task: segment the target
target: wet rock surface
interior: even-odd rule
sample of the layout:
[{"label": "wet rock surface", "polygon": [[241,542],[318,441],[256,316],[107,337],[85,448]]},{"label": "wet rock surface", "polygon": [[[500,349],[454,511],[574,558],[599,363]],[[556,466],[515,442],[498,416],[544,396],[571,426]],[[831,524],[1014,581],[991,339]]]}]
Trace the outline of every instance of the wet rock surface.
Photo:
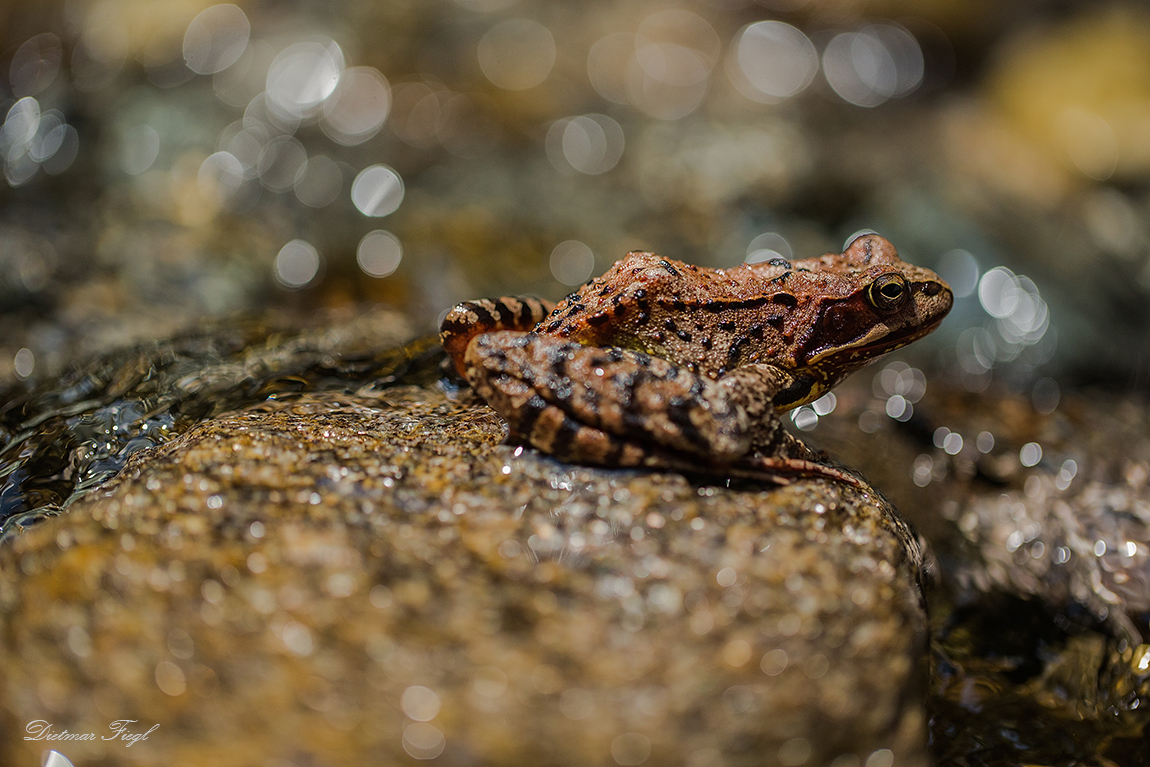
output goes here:
[{"label": "wet rock surface", "polygon": [[166,442],[199,421],[259,400],[308,389],[343,388],[371,379],[383,385],[396,380],[440,352],[432,339],[403,344],[412,334],[408,319],[384,307],[363,307],[354,312],[345,310],[312,315],[306,322],[272,313],[225,322],[210,322],[194,332],[97,355],[63,376],[37,389],[20,392],[0,390],[0,540],[21,527],[60,510],[85,491],[116,475],[134,452]]},{"label": "wet rock surface", "polygon": [[[839,411],[812,436],[843,461],[863,469],[935,546],[948,589],[962,594],[1000,592],[1040,600],[1057,611],[1076,603],[1095,619],[1114,623],[1119,633],[1136,643],[1150,638],[1145,616],[1150,610],[1150,409],[1141,398],[1099,392],[1066,395],[1051,413],[1038,413],[1028,399],[1000,392],[979,397],[935,381],[908,423],[874,414],[884,404],[862,388],[866,382],[857,379],[838,391]],[[874,423],[872,435],[860,434],[857,423]],[[884,444],[884,460],[875,460],[874,442]]]},{"label": "wet rock surface", "polygon": [[64,750],[78,765],[120,763],[326,765],[368,760],[392,764],[433,757],[441,764],[926,765],[925,621],[918,581],[919,554],[881,498],[818,481],[778,488],[710,486],[675,475],[576,468],[502,443],[503,426],[488,408],[429,387],[366,388],[353,393],[316,393],[265,403],[206,421],[165,445],[137,453],[113,485],[73,503],[67,514],[35,526],[0,551],[2,755],[5,764],[32,764],[44,744],[19,739],[28,721],[46,719],[59,731],[104,733],[114,718],[161,726],[130,748],[98,741],[70,743]]},{"label": "wet rock surface", "polygon": [[909,369],[897,360],[875,373],[873,390],[863,375],[837,389],[838,405],[833,417],[820,420],[812,438],[846,463],[863,469],[931,543],[939,568],[930,598],[933,625],[932,754],[940,764],[1012,764],[1021,752],[1037,764],[1150,765],[1147,706],[1150,696],[1150,496],[1150,409],[1142,398],[1099,391],[1065,393],[1055,407],[1036,408],[1031,399],[999,390],[976,396],[939,380],[931,383],[908,420],[887,417],[881,379]]}]

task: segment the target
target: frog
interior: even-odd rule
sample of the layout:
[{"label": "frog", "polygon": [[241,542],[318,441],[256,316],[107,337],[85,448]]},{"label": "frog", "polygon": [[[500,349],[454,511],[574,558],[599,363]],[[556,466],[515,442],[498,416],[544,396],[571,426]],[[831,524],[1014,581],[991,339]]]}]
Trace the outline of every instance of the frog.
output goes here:
[{"label": "frog", "polygon": [[799,478],[822,477],[860,485],[856,476],[834,466],[784,427],[780,414],[821,397],[853,371],[936,330],[953,305],[953,291],[934,271],[902,261],[891,241],[870,232],[852,239],[841,253],[791,261],[782,257],[717,270],[635,250],[556,304],[532,297],[508,297],[462,302],[451,309],[440,324],[440,337],[453,369],[507,422],[509,441],[528,445],[565,462],[615,467],[649,467],[768,480],[785,485]]}]

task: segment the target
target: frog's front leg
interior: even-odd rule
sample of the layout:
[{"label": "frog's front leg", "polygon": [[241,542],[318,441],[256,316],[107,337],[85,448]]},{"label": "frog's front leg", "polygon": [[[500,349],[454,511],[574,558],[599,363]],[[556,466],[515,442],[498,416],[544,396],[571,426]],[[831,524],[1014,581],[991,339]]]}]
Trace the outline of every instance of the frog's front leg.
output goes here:
[{"label": "frog's front leg", "polygon": [[[718,382],[646,353],[616,348],[588,347],[543,335],[501,332],[480,335],[469,345],[465,359],[466,375],[476,392],[507,420],[512,430],[539,448],[555,454],[567,451],[567,444],[575,441],[578,427],[588,427],[646,448],[695,455],[716,463],[729,463],[766,440],[754,420],[774,420],[769,398],[774,389],[745,396],[743,390],[756,376],[748,370]],[[765,365],[756,380],[759,385],[775,386],[764,383]]]}]

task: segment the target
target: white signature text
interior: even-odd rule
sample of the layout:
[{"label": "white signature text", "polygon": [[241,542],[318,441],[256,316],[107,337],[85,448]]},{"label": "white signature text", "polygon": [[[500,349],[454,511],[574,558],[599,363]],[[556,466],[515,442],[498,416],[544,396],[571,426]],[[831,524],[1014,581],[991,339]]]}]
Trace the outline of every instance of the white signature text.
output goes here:
[{"label": "white signature text", "polygon": [[59,731],[55,730],[50,722],[43,720],[36,720],[26,724],[24,740],[63,741],[93,741],[98,739],[106,741],[119,740],[125,742],[125,747],[129,747],[141,740],[147,740],[148,736],[158,728],[159,724],[153,726],[145,732],[133,731],[130,726],[136,724],[137,720],[122,719],[114,721],[109,724],[110,734],[99,736],[94,733],[71,732],[67,730]]}]

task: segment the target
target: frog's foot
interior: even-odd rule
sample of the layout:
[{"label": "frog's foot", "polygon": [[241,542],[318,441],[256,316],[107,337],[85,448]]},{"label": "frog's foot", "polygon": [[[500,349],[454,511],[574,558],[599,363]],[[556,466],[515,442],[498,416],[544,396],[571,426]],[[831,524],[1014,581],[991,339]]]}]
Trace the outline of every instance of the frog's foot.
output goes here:
[{"label": "frog's foot", "polygon": [[[618,459],[618,465],[640,465],[623,459],[636,449],[645,453],[660,450],[696,456],[717,463],[727,463],[750,451],[753,435],[747,412],[720,383],[645,353],[615,348],[588,347],[543,335],[502,332],[480,335],[470,343],[465,358],[466,376],[476,392],[507,421],[513,432],[524,435],[535,447],[562,457],[600,463],[610,462],[605,458],[595,459],[583,455],[584,449],[566,447],[578,437],[596,445],[592,452]],[[579,436],[586,426],[599,434],[621,438],[626,446],[602,446],[603,436]]]},{"label": "frog's foot", "polygon": [[858,489],[869,490],[869,486],[858,477],[847,471],[805,458],[799,458],[757,455],[743,458],[728,467],[726,472],[732,477],[754,480],[769,480],[785,485],[791,480],[810,478],[819,478],[848,484]]},{"label": "frog's foot", "polygon": [[464,355],[471,340],[482,333],[504,330],[529,331],[552,311],[554,303],[536,298],[535,297],[504,297],[463,302],[452,308],[445,317],[440,326],[440,338],[445,350],[451,358],[458,373],[465,377]]}]

